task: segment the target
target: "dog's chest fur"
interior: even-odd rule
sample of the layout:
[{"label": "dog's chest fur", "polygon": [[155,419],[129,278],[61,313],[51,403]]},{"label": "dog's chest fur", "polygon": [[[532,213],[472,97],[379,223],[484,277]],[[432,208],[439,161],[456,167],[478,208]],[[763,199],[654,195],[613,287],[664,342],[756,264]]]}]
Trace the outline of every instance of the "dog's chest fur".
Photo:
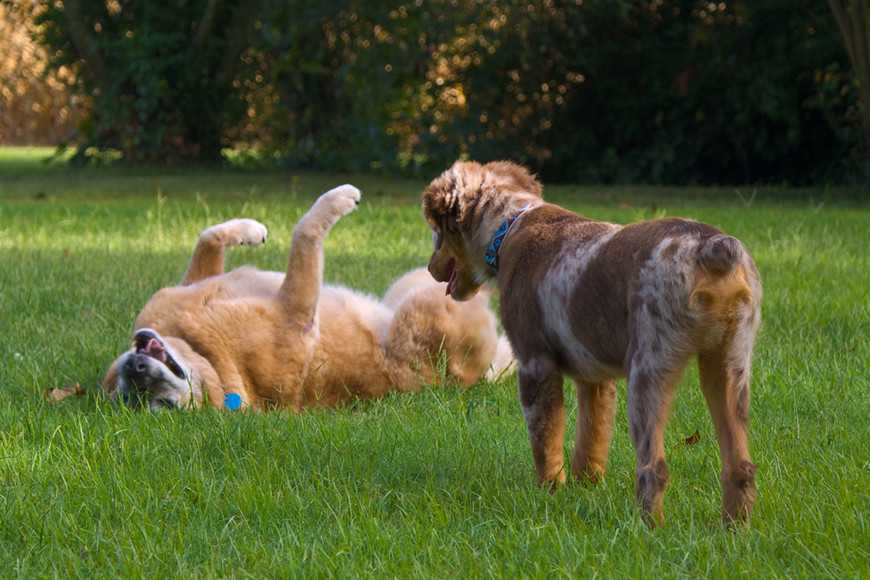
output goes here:
[{"label": "dog's chest fur", "polygon": [[554,205],[546,204],[523,216],[502,248],[498,276],[503,324],[521,363],[543,355],[550,358],[567,374],[584,381],[597,381],[624,375],[628,356],[638,348],[653,349],[665,356],[673,355],[692,322],[688,304],[696,269],[695,251],[700,240],[720,232],[714,228],[689,220],[673,219],[657,220],[622,226],[587,219]]}]

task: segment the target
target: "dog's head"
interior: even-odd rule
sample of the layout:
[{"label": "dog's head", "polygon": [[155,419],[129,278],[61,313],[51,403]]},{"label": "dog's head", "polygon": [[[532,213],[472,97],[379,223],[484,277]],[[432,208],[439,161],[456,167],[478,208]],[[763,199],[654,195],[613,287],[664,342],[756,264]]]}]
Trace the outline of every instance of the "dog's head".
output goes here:
[{"label": "dog's head", "polygon": [[432,182],[422,193],[423,214],[433,231],[434,251],[429,263],[429,271],[436,280],[448,283],[447,291],[455,300],[466,300],[474,296],[481,285],[495,273],[483,258],[493,235],[503,221],[520,211],[524,207],[541,203],[541,185],[527,169],[515,164],[503,161],[484,164],[457,161],[453,166]]},{"label": "dog's head", "polygon": [[205,392],[210,398],[220,395],[220,387],[214,368],[184,341],[178,338],[161,336],[157,331],[143,327],[134,333],[132,347],[113,362],[103,380],[103,390],[113,398],[133,407],[147,405],[151,410],[166,409],[181,409],[203,405]]}]

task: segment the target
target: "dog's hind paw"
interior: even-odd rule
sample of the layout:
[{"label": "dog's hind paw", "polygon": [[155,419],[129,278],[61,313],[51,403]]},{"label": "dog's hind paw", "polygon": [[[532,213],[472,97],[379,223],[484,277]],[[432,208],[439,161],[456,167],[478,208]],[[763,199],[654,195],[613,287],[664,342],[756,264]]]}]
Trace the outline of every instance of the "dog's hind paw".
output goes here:
[{"label": "dog's hind paw", "polygon": [[250,219],[240,218],[230,220],[226,222],[210,227],[202,233],[202,236],[214,236],[223,246],[249,245],[255,246],[264,244],[267,240],[268,232],[266,226],[256,220]]}]

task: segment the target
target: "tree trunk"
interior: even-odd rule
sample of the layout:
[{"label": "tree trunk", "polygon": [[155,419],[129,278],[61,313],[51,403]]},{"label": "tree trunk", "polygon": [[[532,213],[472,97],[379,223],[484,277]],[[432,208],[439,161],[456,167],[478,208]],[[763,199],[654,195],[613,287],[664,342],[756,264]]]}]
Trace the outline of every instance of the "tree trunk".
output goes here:
[{"label": "tree trunk", "polygon": [[84,70],[90,73],[95,85],[103,89],[106,82],[105,64],[103,58],[92,37],[88,26],[83,20],[81,14],[81,8],[79,0],[66,0],[63,6],[63,12],[69,37],[79,57],[86,61],[87,65]]},{"label": "tree trunk", "polygon": [[828,0],[841,33],[859,85],[860,97],[862,112],[862,126],[866,138],[870,141],[870,0]]}]

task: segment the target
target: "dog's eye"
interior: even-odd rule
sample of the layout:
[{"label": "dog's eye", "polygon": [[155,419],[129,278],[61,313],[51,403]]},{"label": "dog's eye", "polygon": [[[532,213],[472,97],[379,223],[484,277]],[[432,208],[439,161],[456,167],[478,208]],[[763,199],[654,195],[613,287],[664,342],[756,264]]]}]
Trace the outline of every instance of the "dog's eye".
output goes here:
[{"label": "dog's eye", "polygon": [[441,233],[454,233],[458,232],[458,228],[456,222],[452,218],[445,216],[442,220],[440,229]]},{"label": "dog's eye", "polygon": [[434,248],[436,251],[440,249],[442,244],[443,239],[441,234],[438,232],[433,231],[433,244]]}]

